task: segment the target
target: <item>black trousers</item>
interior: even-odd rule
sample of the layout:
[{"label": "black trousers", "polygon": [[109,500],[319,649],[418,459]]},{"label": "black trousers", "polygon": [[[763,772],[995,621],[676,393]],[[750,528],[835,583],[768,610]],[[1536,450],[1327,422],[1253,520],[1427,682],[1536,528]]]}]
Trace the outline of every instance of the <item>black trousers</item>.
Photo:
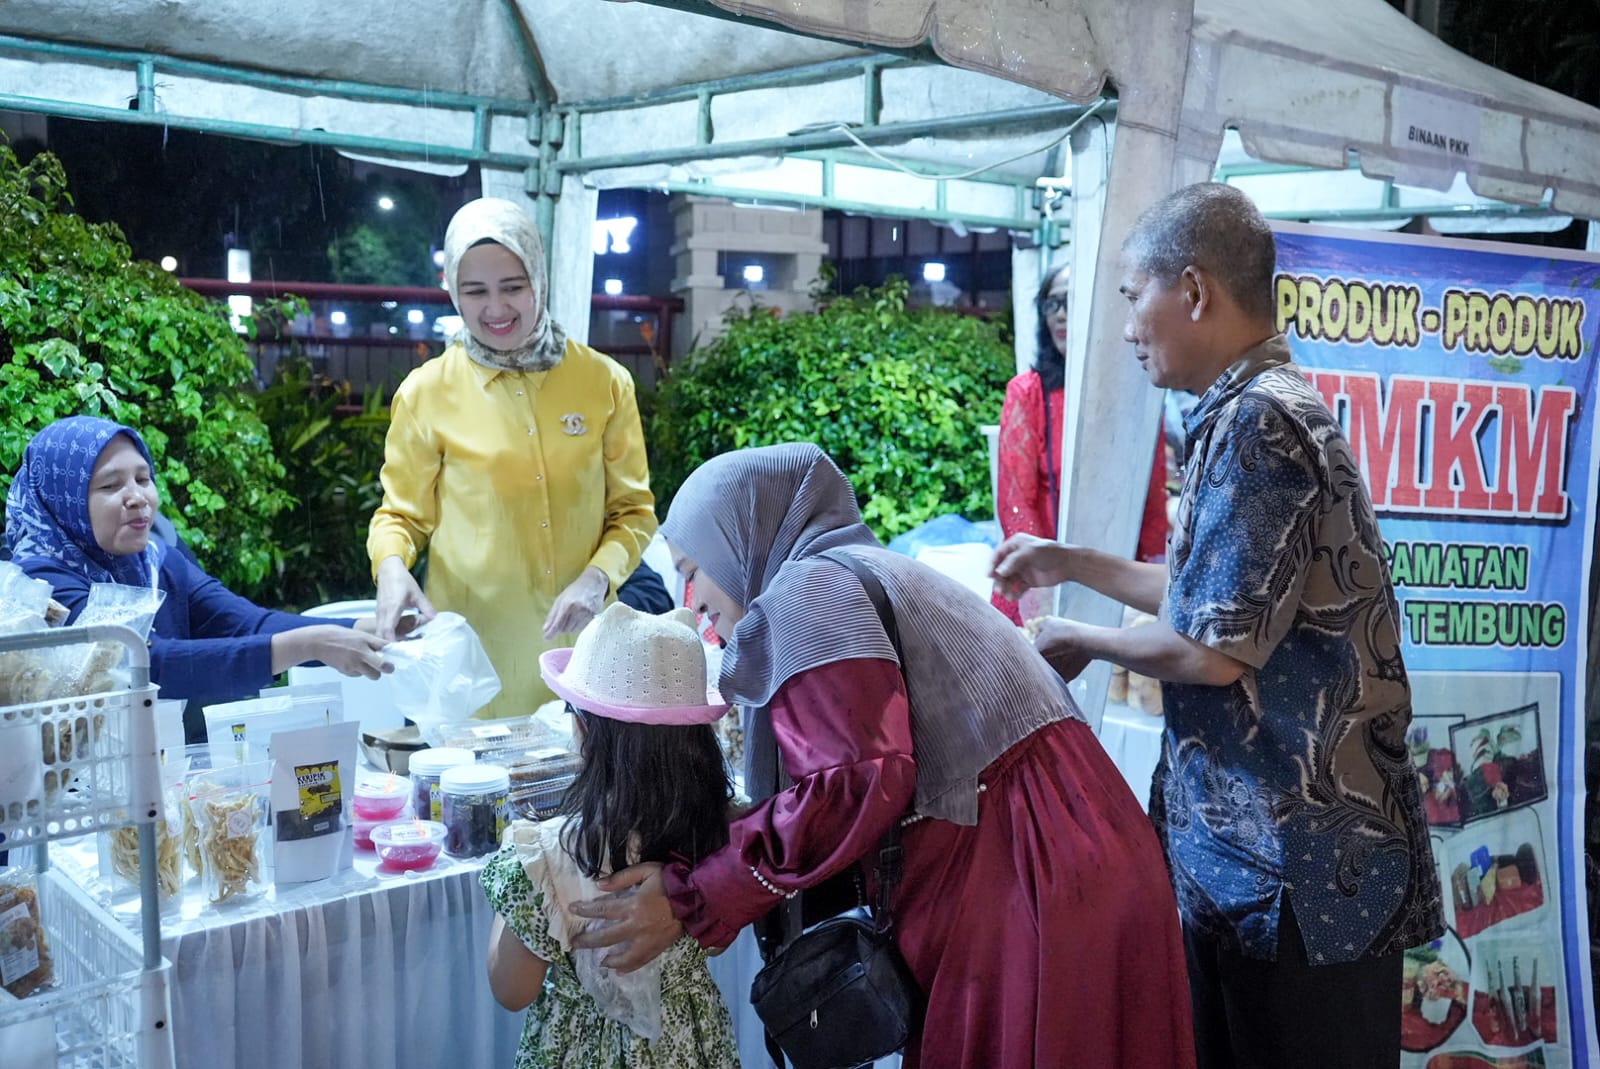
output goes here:
[{"label": "black trousers", "polygon": [[1247,958],[1207,936],[1184,927],[1184,939],[1189,975],[1199,1069],[1396,1069],[1400,1060],[1400,953],[1351,963],[1309,966],[1302,937],[1286,898],[1281,907],[1278,961],[1271,962]]}]

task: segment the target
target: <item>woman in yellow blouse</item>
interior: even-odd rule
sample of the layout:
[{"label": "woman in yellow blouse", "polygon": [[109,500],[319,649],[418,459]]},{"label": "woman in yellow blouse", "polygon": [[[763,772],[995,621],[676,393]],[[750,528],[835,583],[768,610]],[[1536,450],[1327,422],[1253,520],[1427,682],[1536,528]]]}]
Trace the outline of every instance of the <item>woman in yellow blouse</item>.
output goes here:
[{"label": "woman in yellow blouse", "polygon": [[[389,638],[407,607],[430,619],[436,609],[460,612],[478,633],[502,681],[502,693],[478,715],[486,717],[525,715],[553,697],[540,678],[537,658],[544,648],[566,646],[632,572],[657,524],[632,376],[611,358],[567,338],[549,314],[543,246],[533,217],[511,201],[486,198],[467,203],[452,219],[445,238],[445,282],[466,327],[441,356],[410,372],[394,397],[381,477],[385,498],[370,523],[368,550],[377,584],[378,633]],[[423,547],[430,546],[425,596],[410,571]]]}]

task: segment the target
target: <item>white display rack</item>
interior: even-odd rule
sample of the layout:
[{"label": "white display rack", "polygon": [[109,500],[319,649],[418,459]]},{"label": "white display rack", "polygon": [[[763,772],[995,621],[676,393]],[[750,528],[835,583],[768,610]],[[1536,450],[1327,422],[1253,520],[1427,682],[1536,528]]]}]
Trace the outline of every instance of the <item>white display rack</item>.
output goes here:
[{"label": "white display rack", "polygon": [[[54,968],[54,985],[25,999],[0,1003],[0,1049],[53,1029],[54,1053],[31,1054],[27,1069],[172,1069],[174,1054],[168,1021],[167,964],[161,959],[154,820],[161,818],[161,792],[155,730],[155,687],[149,683],[148,650],[138,634],[126,628],[95,626],[0,636],[0,654],[101,642],[127,646],[130,682],[128,690],[0,707],[0,732],[9,746],[23,746],[39,758],[39,774],[8,782],[0,811],[0,843],[14,869],[34,858],[40,914]],[[142,943],[65,876],[48,868],[50,842],[130,826],[137,828],[140,847]],[[0,1055],[9,1069],[11,1056]]]}]

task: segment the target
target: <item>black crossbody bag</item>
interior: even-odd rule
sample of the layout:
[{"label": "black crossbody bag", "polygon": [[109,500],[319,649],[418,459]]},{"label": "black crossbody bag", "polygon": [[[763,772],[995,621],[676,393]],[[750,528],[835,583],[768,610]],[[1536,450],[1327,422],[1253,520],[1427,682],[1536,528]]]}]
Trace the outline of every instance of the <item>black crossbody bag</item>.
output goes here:
[{"label": "black crossbody bag", "polygon": [[[871,910],[859,905],[805,930],[807,893],[790,898],[780,911],[786,935],[753,982],[751,1000],[766,1029],[769,1049],[778,1065],[784,1055],[798,1069],[849,1069],[899,1051],[919,1026],[924,998],[894,941],[890,898],[901,876],[903,859],[898,818],[879,842],[877,853],[877,895]],[[901,648],[893,611],[880,582],[863,564],[843,553],[822,555],[850,569],[861,582],[898,654]]]}]

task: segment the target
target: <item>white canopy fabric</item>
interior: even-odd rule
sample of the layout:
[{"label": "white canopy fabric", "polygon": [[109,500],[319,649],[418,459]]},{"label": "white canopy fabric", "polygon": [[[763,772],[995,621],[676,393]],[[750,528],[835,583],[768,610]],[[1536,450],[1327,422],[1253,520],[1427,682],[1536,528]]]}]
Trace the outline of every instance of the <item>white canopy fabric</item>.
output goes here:
[{"label": "white canopy fabric", "polygon": [[1459,54],[1380,0],[1275,4],[1270,18],[1262,18],[1260,5],[1241,0],[1201,0],[1197,4],[1183,111],[1184,127],[1206,132],[1236,125],[1252,157],[1329,168],[1344,168],[1347,150],[1358,152],[1362,172],[1425,188],[1448,189],[1460,173],[1477,195],[1520,204],[1539,205],[1551,190],[1556,211],[1589,219],[1600,218],[1600,111]]},{"label": "white canopy fabric", "polygon": [[868,5],[846,0],[711,0],[726,11],[762,17],[798,30],[886,47],[908,47],[927,40],[944,60],[1073,99],[1089,99],[1110,79],[1126,104],[1182,86],[1181,141],[1216,147],[1225,127],[1238,127],[1251,156],[1339,170],[1352,150],[1359,153],[1363,172],[1427,188],[1448,189],[1460,173],[1478,195],[1535,206],[1552,190],[1557,211],[1586,218],[1600,217],[1600,111],[1477,62],[1446,46],[1381,0],[1296,0],[1264,7],[1246,0],[1195,0],[1187,51],[1161,54],[1173,26],[1189,22],[1180,4],[1160,6],[1107,0],[999,0],[980,4],[948,0],[882,0]]},{"label": "white canopy fabric", "polygon": [[[373,0],[337,5],[291,0],[268,6],[243,0],[9,0],[0,7],[0,33],[33,41],[127,50],[218,65],[218,70],[156,71],[155,105],[170,112],[307,130],[347,131],[461,149],[472,145],[472,114],[429,108],[419,100],[354,102],[230,76],[240,72],[369,84],[433,94],[468,94],[514,104],[545,96],[555,106],[628,99],[682,85],[870,55],[864,48],[924,49],[955,65],[1035,89],[1011,92],[1011,104],[1055,98],[1088,102],[1113,85],[1122,124],[1145,123],[1177,139],[1180,153],[1214,159],[1224,127],[1235,126],[1255,158],[1339,169],[1354,150],[1365,174],[1446,190],[1461,175],[1475,194],[1587,218],[1600,217],[1600,111],[1497,71],[1455,52],[1379,0],[1285,0],[1264,17],[1260,4],[1230,0],[1128,0],[672,0],[664,6],[603,0]],[[0,108],[9,96],[125,110],[137,95],[130,77],[90,55],[9,52],[0,42]],[[796,129],[784,112],[816,107],[811,93],[719,104],[716,138],[737,127],[771,136]],[[922,96],[926,115],[966,111],[971,86],[923,71],[909,96],[886,92],[885,103]],[[534,156],[522,118],[496,112],[488,125],[488,147],[511,159]],[[919,145],[924,160],[964,162],[974,155],[949,135]],[[610,140],[599,136],[582,153],[595,156]],[[787,27],[834,41],[797,36],[774,27]]]}]

